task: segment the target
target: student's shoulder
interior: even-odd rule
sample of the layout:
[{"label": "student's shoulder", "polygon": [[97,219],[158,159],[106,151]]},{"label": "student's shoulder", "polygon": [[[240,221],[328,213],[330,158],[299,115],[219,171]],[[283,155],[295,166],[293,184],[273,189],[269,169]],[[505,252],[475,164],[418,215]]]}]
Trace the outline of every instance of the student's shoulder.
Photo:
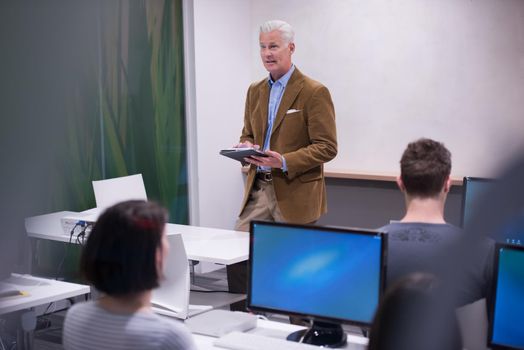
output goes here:
[{"label": "student's shoulder", "polygon": [[64,327],[68,328],[73,327],[77,327],[80,325],[84,324],[90,320],[99,320],[104,317],[94,301],[89,301],[73,304],[67,311],[64,321]]},{"label": "student's shoulder", "polygon": [[86,314],[90,313],[94,313],[98,311],[98,308],[95,301],[86,301],[88,302],[83,302],[77,303],[73,305],[68,309],[67,314],[67,315]]},{"label": "student's shoulder", "polygon": [[158,329],[162,334],[162,339],[161,343],[163,344],[165,348],[172,349],[194,349],[195,347],[191,334],[188,328],[182,322],[175,320],[168,319],[164,317],[157,316],[158,322]]},{"label": "student's shoulder", "polygon": [[385,225],[381,227],[376,229],[377,231],[385,233],[390,233],[390,232],[405,228],[406,226],[406,224],[398,222],[390,222],[390,223]]},{"label": "student's shoulder", "polygon": [[454,236],[459,236],[463,229],[448,223],[436,223],[414,222],[392,222],[388,224],[377,229],[378,231],[383,232],[390,234],[396,232],[403,232],[416,230],[417,231],[422,231],[446,234],[448,234],[453,237]]},{"label": "student's shoulder", "polygon": [[162,327],[167,330],[176,329],[174,330],[180,329],[187,330],[187,328],[184,323],[176,319],[168,318],[169,317],[160,316],[157,314],[153,314],[152,316],[158,324]]},{"label": "student's shoulder", "polygon": [[443,227],[450,231],[458,234],[462,234],[463,233],[463,229],[462,228],[457,226],[450,223],[445,223]]}]

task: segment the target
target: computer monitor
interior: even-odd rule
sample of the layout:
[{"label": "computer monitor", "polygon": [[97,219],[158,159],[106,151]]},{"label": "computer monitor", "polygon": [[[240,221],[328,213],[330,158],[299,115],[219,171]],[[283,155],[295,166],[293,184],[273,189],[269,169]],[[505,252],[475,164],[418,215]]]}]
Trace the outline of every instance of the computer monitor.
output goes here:
[{"label": "computer monitor", "polygon": [[492,186],[494,185],[495,181],[492,179],[476,177],[464,177],[463,180],[462,211],[461,222],[461,227],[465,227],[470,224],[473,217],[473,211],[479,200],[484,194],[488,193]]},{"label": "computer monitor", "polygon": [[379,232],[370,230],[301,225],[253,221],[250,230],[250,274],[247,298],[248,308],[254,311],[284,314],[307,318],[313,321],[312,327],[308,330],[292,334],[287,338],[317,345],[342,346],[345,342],[345,335],[340,324],[345,323],[369,327],[383,291],[386,266],[385,254],[387,243],[387,236]]},{"label": "computer monitor", "polygon": [[492,349],[524,349],[524,332],[522,326],[524,318],[524,247],[504,244],[496,244],[495,265],[493,283],[493,297],[490,303],[491,315],[489,334],[489,344]]},{"label": "computer monitor", "polygon": [[[495,200],[495,195],[494,191],[498,190],[494,186],[498,183],[493,179],[473,177],[464,177],[463,184],[462,211],[461,227],[467,228],[472,222],[474,213],[474,208],[479,206],[479,201],[482,200],[490,201]],[[524,209],[506,218],[502,224],[498,228],[491,232],[486,232],[488,236],[501,243],[513,244],[520,245],[524,244]],[[494,197],[489,196],[490,190]]]}]

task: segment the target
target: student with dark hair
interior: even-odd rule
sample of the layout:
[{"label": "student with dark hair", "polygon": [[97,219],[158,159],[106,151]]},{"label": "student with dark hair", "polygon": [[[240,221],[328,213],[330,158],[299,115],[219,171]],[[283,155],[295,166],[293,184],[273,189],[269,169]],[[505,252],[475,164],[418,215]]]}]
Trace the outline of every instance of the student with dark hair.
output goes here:
[{"label": "student with dark hair", "polygon": [[81,273],[102,295],[100,299],[75,305],[68,311],[64,324],[63,343],[65,349],[195,349],[191,335],[183,324],[154,314],[151,308],[152,290],[159,286],[159,282],[163,275],[163,263],[169,250],[169,245],[165,232],[167,211],[156,203],[134,200],[120,203],[108,208],[98,219],[88,239],[82,254],[80,265]]},{"label": "student with dark hair", "polygon": [[[443,207],[445,197],[449,191],[450,187],[451,159],[451,154],[447,148],[442,143],[429,139],[422,138],[414,142],[409,143],[402,156],[400,161],[401,171],[400,179],[398,181],[399,186],[410,199],[419,198],[428,199],[426,198],[440,199],[442,196],[444,200],[438,201],[439,207]],[[411,202],[407,204],[415,204]]]},{"label": "student with dark hair", "polygon": [[[380,230],[388,233],[388,257],[387,286],[408,273],[420,271],[433,273],[442,277],[456,268],[448,258],[457,246],[458,241],[462,238],[462,230],[446,222],[444,218],[445,201],[450,190],[451,154],[444,144],[427,138],[423,138],[409,143],[400,160],[401,173],[396,181],[405,198],[406,212],[401,220],[382,227]],[[482,239],[471,243],[470,249],[477,250],[473,260],[465,262],[457,272],[461,274],[460,285],[453,285],[455,302],[457,306],[473,302],[486,296],[489,289],[491,255],[493,251],[493,243]]]},{"label": "student with dark hair", "polygon": [[371,327],[368,350],[395,350],[399,349],[408,350],[459,350],[463,348],[454,308],[442,298],[439,284],[434,275],[419,273],[413,273],[405,276],[389,287],[377,310]]}]

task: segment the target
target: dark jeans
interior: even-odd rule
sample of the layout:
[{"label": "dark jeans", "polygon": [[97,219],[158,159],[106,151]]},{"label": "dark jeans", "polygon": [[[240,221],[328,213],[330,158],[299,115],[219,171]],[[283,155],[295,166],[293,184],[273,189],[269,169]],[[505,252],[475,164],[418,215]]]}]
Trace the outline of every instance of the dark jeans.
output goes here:
[{"label": "dark jeans", "polygon": [[[227,276],[229,292],[234,293],[247,293],[247,277],[248,261],[245,261],[227,266]],[[237,302],[230,305],[230,311],[247,311],[247,304],[245,299],[241,301]]]}]

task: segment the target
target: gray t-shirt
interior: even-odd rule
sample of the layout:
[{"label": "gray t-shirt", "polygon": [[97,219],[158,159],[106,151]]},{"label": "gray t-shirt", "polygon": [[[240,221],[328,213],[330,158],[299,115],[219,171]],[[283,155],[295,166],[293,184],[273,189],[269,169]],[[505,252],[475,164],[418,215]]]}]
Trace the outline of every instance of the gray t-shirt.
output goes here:
[{"label": "gray t-shirt", "polygon": [[196,349],[190,333],[183,323],[161,317],[151,312],[138,312],[130,315],[112,313],[104,309],[94,301],[74,305],[68,311],[64,322],[63,337],[63,345],[65,350],[72,349],[78,350],[87,349],[123,349]]},{"label": "gray t-shirt", "polygon": [[[415,223],[407,223],[395,222],[378,229],[388,234],[388,249],[386,287],[390,285],[401,277],[414,272],[427,272],[439,276],[453,279],[453,288],[456,295],[456,303],[461,306],[487,296],[489,292],[493,249],[493,241],[484,239],[472,242],[465,248],[472,252],[467,256],[456,249],[461,249],[462,229],[449,224]],[[464,255],[463,259],[454,260],[451,258]]]}]

